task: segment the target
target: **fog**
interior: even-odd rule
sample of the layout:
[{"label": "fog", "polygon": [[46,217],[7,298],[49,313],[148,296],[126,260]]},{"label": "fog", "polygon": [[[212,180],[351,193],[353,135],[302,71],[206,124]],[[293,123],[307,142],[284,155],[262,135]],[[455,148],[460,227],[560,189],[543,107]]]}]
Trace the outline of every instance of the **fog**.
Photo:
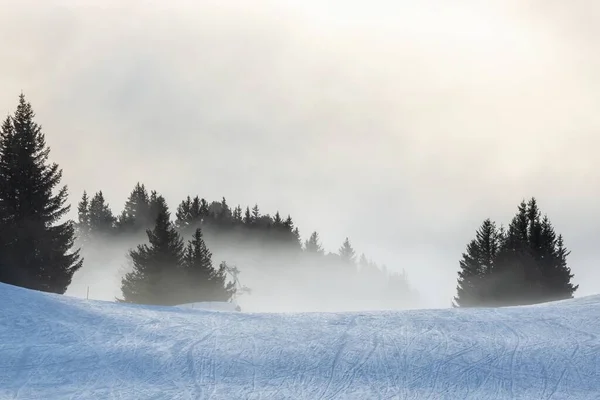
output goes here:
[{"label": "fog", "polygon": [[[373,1],[228,1],[173,1],[165,3],[126,0],[101,2],[0,0],[0,111],[11,113],[22,90],[32,104],[52,148],[51,158],[62,166],[74,205],[84,192],[102,191],[116,213],[138,180],[164,194],[171,207],[193,192],[212,200],[225,196],[231,204],[259,204],[265,212],[291,214],[305,237],[318,230],[326,250],[335,252],[347,235],[357,250],[394,270],[405,269],[412,285],[420,292],[420,307],[447,307],[454,293],[459,256],[485,217],[507,223],[521,200],[535,195],[572,252],[569,260],[581,295],[600,292],[597,239],[600,219],[597,202],[599,192],[600,92],[600,6],[593,0],[553,1],[477,0]],[[119,270],[124,254],[120,248],[106,270]],[[86,272],[94,281],[114,279],[97,273],[100,266]],[[72,290],[81,296],[88,283],[81,278]]]}]

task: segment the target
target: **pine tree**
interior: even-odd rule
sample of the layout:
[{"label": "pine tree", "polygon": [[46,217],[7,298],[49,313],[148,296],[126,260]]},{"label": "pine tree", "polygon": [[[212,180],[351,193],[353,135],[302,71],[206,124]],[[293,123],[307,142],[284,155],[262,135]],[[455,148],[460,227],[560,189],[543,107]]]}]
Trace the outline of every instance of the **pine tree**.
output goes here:
[{"label": "pine tree", "polygon": [[184,257],[184,242],[169,219],[170,214],[165,206],[160,210],[153,230],[147,230],[149,245],[145,244],[140,245],[129,253],[133,263],[133,271],[126,274],[122,281],[122,289],[123,297],[122,301],[132,303],[164,305],[173,305],[179,303],[178,291],[181,280],[181,270]]},{"label": "pine tree", "polygon": [[75,239],[75,226],[73,221],[58,222],[68,212],[70,207],[67,203],[68,192],[66,185],[54,192],[62,178],[62,171],[57,164],[49,162],[50,148],[46,146],[45,136],[40,127],[34,120],[35,114],[31,106],[21,93],[17,108],[13,116],[5,119],[0,132],[0,278],[3,282],[46,292],[64,293],[71,282],[72,276],[83,265],[78,250],[72,250]]},{"label": "pine tree", "polygon": [[192,218],[191,212],[192,208],[192,201],[190,196],[187,196],[186,200],[183,200],[178,206],[176,212],[176,218],[175,225],[179,228],[184,228],[190,225]]},{"label": "pine tree", "polygon": [[232,217],[236,224],[242,223],[242,209],[240,205],[239,205],[234,209],[233,214],[233,216]]},{"label": "pine tree", "polygon": [[486,219],[476,233],[476,238],[469,243],[460,263],[460,270],[458,274],[457,296],[453,299],[456,306],[465,307],[480,306],[489,303],[493,288],[490,282],[486,281],[486,277],[491,276],[499,249],[499,234],[494,223],[490,219]]},{"label": "pine tree", "polygon": [[105,200],[102,191],[98,191],[90,201],[89,210],[89,221],[90,233],[93,235],[103,235],[105,236],[112,233],[116,222],[116,220],[108,204]]},{"label": "pine tree", "polygon": [[318,233],[315,230],[305,242],[305,250],[307,253],[311,253],[315,254],[322,255],[324,254],[324,250],[322,247],[320,242]]},{"label": "pine tree", "polygon": [[203,239],[203,235],[201,229],[197,229],[186,247],[183,263],[183,268],[185,275],[186,288],[184,298],[181,299],[181,303],[191,303],[205,301],[228,301],[235,292],[233,283],[226,284],[225,266],[222,265],[218,270],[214,269],[212,263],[212,254],[208,249]]},{"label": "pine tree", "polygon": [[350,243],[349,239],[347,238],[346,238],[339,250],[338,253],[340,256],[343,262],[351,264],[354,264],[355,260],[355,252]]},{"label": "pine tree", "polygon": [[253,221],[252,216],[250,213],[250,211],[249,207],[246,207],[245,214],[244,213],[243,223],[248,226],[252,224]]},{"label": "pine tree", "polygon": [[138,182],[134,188],[126,202],[124,209],[118,220],[117,224],[120,231],[130,233],[134,233],[151,227],[155,223],[149,218],[150,202],[148,193],[144,185]]},{"label": "pine tree", "polygon": [[84,191],[82,198],[78,205],[78,221],[76,225],[76,234],[79,244],[83,244],[89,242],[91,229],[90,225],[89,208],[89,199],[86,191]]},{"label": "pine tree", "polygon": [[477,238],[470,243],[463,257],[455,302],[459,306],[501,306],[533,304],[546,301],[571,298],[579,286],[571,284],[573,275],[566,261],[569,252],[565,249],[562,236],[556,234],[547,216],[542,217],[536,199],[532,198],[527,202],[523,201],[519,204],[517,212],[506,230],[493,228],[493,222],[486,220],[477,234]]},{"label": "pine tree", "polygon": [[252,209],[252,220],[255,224],[261,216],[258,205],[256,203],[255,205]]}]

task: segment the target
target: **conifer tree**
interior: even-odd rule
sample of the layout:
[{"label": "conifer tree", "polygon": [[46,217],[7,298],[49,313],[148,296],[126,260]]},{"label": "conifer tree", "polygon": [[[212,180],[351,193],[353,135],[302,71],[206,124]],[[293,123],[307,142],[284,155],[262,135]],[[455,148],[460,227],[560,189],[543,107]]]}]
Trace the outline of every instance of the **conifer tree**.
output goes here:
[{"label": "conifer tree", "polygon": [[457,290],[457,295],[454,299],[455,306],[468,307],[483,305],[492,294],[493,287],[489,286],[485,279],[487,275],[490,276],[499,250],[499,235],[495,225],[490,219],[486,219],[476,233],[476,238],[469,243],[467,250],[460,262],[460,266]]},{"label": "conifer tree", "polygon": [[88,243],[91,229],[90,225],[89,208],[89,199],[86,191],[84,191],[82,198],[78,205],[78,221],[76,225],[76,234],[79,244]]},{"label": "conifer tree", "polygon": [[121,232],[134,233],[146,229],[153,226],[154,222],[149,218],[150,200],[148,193],[144,185],[138,182],[134,188],[126,202],[123,212],[119,217],[117,224]]},{"label": "conifer tree", "polygon": [[232,219],[237,223],[242,223],[242,209],[240,205],[239,205],[234,209]]},{"label": "conifer tree", "polygon": [[68,189],[65,185],[55,191],[62,178],[62,171],[57,164],[49,162],[50,149],[46,144],[45,136],[40,126],[34,120],[35,114],[30,104],[21,93],[15,113],[4,121],[0,130],[0,278],[3,282],[46,292],[64,293],[71,282],[72,276],[83,265],[78,250],[72,250],[75,239],[75,227],[73,221],[58,222],[69,211],[70,207],[67,203]]},{"label": "conifer tree", "polygon": [[305,250],[306,252],[315,254],[322,255],[324,254],[324,250],[321,245],[318,233],[315,230],[305,242]]},{"label": "conifer tree", "polygon": [[184,256],[184,242],[170,221],[170,214],[166,208],[166,204],[162,203],[162,208],[159,212],[154,228],[147,231],[149,243],[140,245],[129,253],[133,263],[133,271],[126,274],[122,281],[122,289],[123,297],[122,301],[132,303],[164,305],[171,305],[178,304],[180,299],[177,292],[181,283],[181,268]]},{"label": "conifer tree", "polygon": [[251,216],[249,207],[246,207],[245,214],[244,213],[243,223],[248,226],[252,224],[253,219],[252,218],[252,214]]},{"label": "conifer tree", "polygon": [[493,228],[493,222],[486,220],[477,234],[477,238],[470,243],[461,263],[455,305],[460,306],[499,306],[532,304],[547,301],[570,298],[579,286],[571,284],[573,275],[565,260],[569,253],[564,247],[562,236],[556,234],[547,216],[542,217],[536,199],[532,198],[527,202],[523,201],[519,204],[517,212],[506,230]]},{"label": "conifer tree", "polygon": [[339,250],[338,253],[340,256],[343,262],[353,264],[355,261],[355,252],[350,243],[349,239],[347,238],[346,238]]},{"label": "conifer tree", "polygon": [[107,235],[112,233],[116,222],[116,220],[108,204],[105,200],[102,191],[98,191],[90,201],[88,212],[90,233],[94,235]]},{"label": "conifer tree", "polygon": [[191,223],[192,217],[191,213],[192,209],[192,201],[190,196],[187,196],[186,200],[183,200],[178,206],[176,212],[176,219],[175,223],[178,228],[183,228],[187,227]]},{"label": "conifer tree", "polygon": [[235,292],[233,283],[226,283],[226,278],[225,265],[221,265],[218,269],[213,268],[212,261],[212,254],[208,249],[203,239],[202,231],[198,228],[189,242],[186,248],[183,263],[183,267],[185,280],[184,299],[180,302],[185,303],[191,303],[205,301],[228,301]]},{"label": "conifer tree", "polygon": [[261,216],[258,205],[256,203],[255,205],[252,209],[252,220],[255,224]]}]

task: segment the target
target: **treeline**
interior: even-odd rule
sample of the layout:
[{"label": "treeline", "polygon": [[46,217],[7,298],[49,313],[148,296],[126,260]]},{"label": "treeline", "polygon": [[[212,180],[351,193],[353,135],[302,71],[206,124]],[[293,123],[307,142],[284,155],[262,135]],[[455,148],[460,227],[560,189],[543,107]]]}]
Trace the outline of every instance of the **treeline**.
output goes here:
[{"label": "treeline", "polygon": [[[4,120],[0,128],[0,282],[53,293],[65,293],[75,274],[91,268],[106,276],[115,258],[130,261],[119,277],[120,301],[153,304],[174,304],[207,300],[229,300],[241,288],[237,274],[242,273],[245,284],[260,298],[283,304],[289,299],[311,305],[312,309],[399,308],[414,303],[415,295],[404,273],[393,273],[362,255],[358,257],[349,240],[344,241],[336,253],[326,252],[321,245],[318,233],[314,232],[304,242],[291,216],[263,214],[257,205],[231,207],[225,198],[215,201],[208,201],[198,196],[184,198],[176,208],[173,218],[163,196],[139,183],[134,187],[120,213],[115,215],[100,191],[90,197],[85,192],[78,207],[78,222],[63,220],[69,211],[67,186],[61,186],[62,170],[49,160],[50,150],[30,104],[21,95],[15,112]],[[573,275],[567,263],[568,252],[563,240],[533,199],[522,203],[506,229],[488,219],[483,222],[460,261],[455,307],[502,306],[529,304],[571,298],[579,286],[572,284]]]},{"label": "treeline", "polygon": [[[249,280],[256,296],[273,295],[281,289],[280,296],[291,297],[295,291],[299,301],[308,303],[311,296],[332,309],[341,308],[352,297],[393,308],[400,307],[415,296],[404,273],[390,273],[385,266],[379,266],[364,255],[358,257],[349,240],[345,239],[337,253],[326,253],[321,244],[318,233],[314,232],[303,242],[291,216],[282,217],[280,213],[262,214],[258,205],[230,207],[225,197],[218,201],[208,201],[198,196],[188,196],[177,205],[174,221],[168,221],[169,211],[164,197],[154,190],[148,190],[144,184],[137,183],[127,199],[122,212],[115,216],[100,190],[91,197],[85,192],[78,206],[77,232],[84,256],[93,259],[95,264],[102,265],[106,247],[124,240],[141,240],[147,231],[150,247],[143,245],[130,252],[134,270],[127,272],[122,282],[123,301],[128,301],[158,304],[179,304],[185,302],[225,299],[237,292],[231,281],[238,274],[228,274],[228,285],[223,278],[230,271],[242,272]],[[216,248],[220,260],[231,259],[236,260],[232,266],[222,260],[218,268],[210,273],[218,275],[219,288],[197,290],[195,296],[190,295],[193,287],[202,288],[202,282],[195,281],[188,276],[190,262],[184,260],[183,253],[191,254],[195,242],[197,247]],[[157,237],[170,238],[162,246],[162,267],[147,268],[148,261],[140,259],[140,254],[159,254]],[[146,294],[142,296],[135,287],[146,281],[156,282],[153,289],[143,289],[144,293],[156,293],[156,297]],[[184,251],[180,241],[191,236],[192,240]],[[189,293],[184,296],[176,293]]]}]

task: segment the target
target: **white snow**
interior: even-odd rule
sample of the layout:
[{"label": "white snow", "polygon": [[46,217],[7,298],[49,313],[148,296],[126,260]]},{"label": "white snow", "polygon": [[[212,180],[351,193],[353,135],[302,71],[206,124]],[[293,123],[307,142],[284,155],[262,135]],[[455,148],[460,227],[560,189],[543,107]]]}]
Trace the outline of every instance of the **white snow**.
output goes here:
[{"label": "white snow", "polygon": [[225,311],[240,311],[236,307],[238,305],[232,302],[213,301],[213,302],[206,301],[202,302],[189,303],[178,305],[175,307],[184,308],[197,309],[202,310]]},{"label": "white snow", "polygon": [[600,393],[600,297],[590,297],[529,307],[470,310],[460,309],[389,312],[321,314],[262,314],[210,311],[172,307],[148,307],[84,300],[36,292],[0,284],[0,399],[409,399],[599,399]]}]

